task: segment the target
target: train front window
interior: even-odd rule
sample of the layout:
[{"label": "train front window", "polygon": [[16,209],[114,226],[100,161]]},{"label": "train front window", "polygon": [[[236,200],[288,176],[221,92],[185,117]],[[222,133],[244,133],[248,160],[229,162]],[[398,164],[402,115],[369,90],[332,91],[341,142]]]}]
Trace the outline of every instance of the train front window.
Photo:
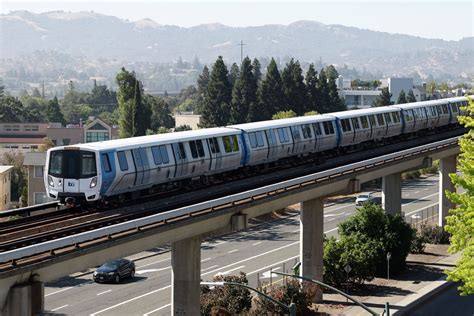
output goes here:
[{"label": "train front window", "polygon": [[49,174],[55,177],[72,179],[87,178],[93,177],[97,175],[96,166],[95,153],[91,152],[75,150],[60,150],[51,152],[49,167]]}]

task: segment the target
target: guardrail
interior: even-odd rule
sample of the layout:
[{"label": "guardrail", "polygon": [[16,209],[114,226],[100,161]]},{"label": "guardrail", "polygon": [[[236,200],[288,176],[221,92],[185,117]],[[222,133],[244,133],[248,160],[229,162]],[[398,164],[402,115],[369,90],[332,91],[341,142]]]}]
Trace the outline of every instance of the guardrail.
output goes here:
[{"label": "guardrail", "polygon": [[404,214],[403,214],[406,222],[410,224],[411,226],[416,228],[419,226],[428,224],[431,221],[438,216],[439,210],[439,203],[434,203],[424,208],[414,211]]},{"label": "guardrail", "polygon": [[385,164],[437,151],[457,144],[458,137],[454,137],[449,139],[433,143],[378,157],[336,168],[285,181],[232,195],[161,213],[101,228],[95,230],[44,242],[36,245],[31,245],[23,248],[7,251],[0,255],[0,262],[6,262],[42,253],[96,239],[104,237],[164,221],[201,211],[209,209],[213,210],[217,207],[231,203],[233,206],[236,202],[263,195],[268,196],[272,193],[280,191],[286,192],[296,188],[302,188],[310,184],[315,184],[352,174],[356,172],[362,172],[371,168]]}]

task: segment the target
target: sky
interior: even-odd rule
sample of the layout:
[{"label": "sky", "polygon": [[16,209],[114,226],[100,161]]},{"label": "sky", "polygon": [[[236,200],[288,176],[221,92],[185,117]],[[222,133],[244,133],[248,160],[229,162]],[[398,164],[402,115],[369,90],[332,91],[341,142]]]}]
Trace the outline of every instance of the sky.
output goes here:
[{"label": "sky", "polygon": [[149,18],[159,23],[187,27],[215,22],[238,27],[271,24],[288,24],[301,20],[312,20],[327,24],[339,24],[378,31],[411,35],[428,38],[438,38],[448,40],[458,40],[464,37],[474,36],[474,0],[440,0],[436,1],[420,0],[381,0],[375,1],[347,0],[317,1],[302,0],[292,1],[258,0],[249,1],[221,0],[204,1],[190,0],[165,1],[161,0],[106,0],[96,1],[58,0],[0,0],[0,13],[6,14],[15,10],[26,10],[37,13],[59,10],[75,12],[80,11],[92,11],[133,21]]}]

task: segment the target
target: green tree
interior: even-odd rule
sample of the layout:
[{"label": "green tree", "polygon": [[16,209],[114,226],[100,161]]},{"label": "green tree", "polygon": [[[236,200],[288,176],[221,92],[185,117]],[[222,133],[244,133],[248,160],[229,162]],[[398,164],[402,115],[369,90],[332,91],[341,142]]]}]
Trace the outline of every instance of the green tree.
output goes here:
[{"label": "green tree", "polygon": [[27,109],[26,110],[21,101],[17,98],[10,96],[5,96],[0,99],[0,123],[19,122],[28,122],[30,118],[30,115]]},{"label": "green tree", "polygon": [[118,107],[117,100],[117,96],[116,92],[108,89],[106,85],[98,85],[95,79],[93,87],[90,93],[86,98],[86,102],[93,110],[93,114],[97,115],[102,112],[106,111],[108,112],[112,112]]},{"label": "green tree", "polygon": [[237,64],[235,63],[234,62],[231,66],[229,73],[229,82],[232,87],[234,87],[235,83],[238,79],[240,76],[240,70]]},{"label": "green tree", "polygon": [[235,83],[232,92],[232,98],[230,110],[230,116],[229,123],[236,124],[247,122],[251,122],[258,118],[258,110],[256,106],[257,98],[257,82],[254,77],[252,70],[251,60],[247,57],[243,59],[239,77]]},{"label": "green tree", "polygon": [[258,94],[259,115],[255,120],[267,120],[271,119],[273,114],[279,111],[283,111],[287,108],[286,103],[285,96],[283,92],[283,86],[281,77],[276,63],[274,59],[272,58],[267,68],[267,71],[265,77],[261,82],[258,88]]},{"label": "green tree", "polygon": [[254,58],[253,62],[252,63],[253,74],[255,79],[258,84],[259,80],[260,82],[262,78],[261,68],[261,64],[257,58]]},{"label": "green tree", "polygon": [[397,102],[397,104],[402,104],[407,103],[407,101],[405,93],[403,89],[402,89],[399,95]]},{"label": "green tree", "polygon": [[408,92],[407,97],[406,99],[407,103],[417,102],[417,101],[412,89],[411,88]]},{"label": "green tree", "polygon": [[207,99],[207,93],[210,76],[209,71],[207,66],[204,66],[202,72],[199,76],[197,82],[198,86],[197,88],[197,92],[196,109],[198,113],[201,113],[203,108],[205,107],[205,103]]},{"label": "green tree", "polygon": [[339,94],[335,80],[333,77],[330,77],[328,81],[329,99],[330,112],[343,111],[347,110],[347,108],[344,101],[339,95]]},{"label": "green tree", "polygon": [[459,288],[461,295],[465,295],[474,294],[474,199],[474,102],[471,99],[467,108],[468,115],[460,117],[460,122],[469,130],[459,141],[461,153],[459,156],[457,169],[459,173],[453,173],[450,176],[457,189],[458,187],[464,188],[465,192],[461,193],[451,192],[446,192],[449,199],[458,206],[450,211],[450,215],[446,218],[447,222],[445,230],[452,234],[451,244],[449,249],[451,253],[462,252],[462,256],[452,271],[447,271],[448,279],[455,281],[461,281],[463,284]]},{"label": "green tree", "polygon": [[10,151],[4,153],[0,158],[0,165],[9,165],[13,166],[11,173],[11,201],[20,201],[20,198],[25,187],[27,187],[27,175],[23,167],[24,154],[20,152]]},{"label": "green tree", "polygon": [[117,96],[119,108],[119,130],[120,138],[140,136],[146,135],[146,131],[150,126],[151,111],[148,105],[142,100],[143,88],[139,80],[137,80],[134,72],[129,72],[123,67],[116,77],[116,81],[119,89]]},{"label": "green tree", "polygon": [[59,102],[56,96],[51,100],[49,101],[47,106],[46,109],[46,118],[48,122],[58,122],[65,126],[66,122],[62,113],[60,110]]},{"label": "green tree", "polygon": [[188,131],[193,129],[188,125],[179,125],[181,126],[177,126],[174,130],[175,132],[184,131]]},{"label": "green tree", "polygon": [[319,96],[318,83],[317,72],[314,67],[314,64],[311,63],[306,74],[305,81],[308,94],[309,104],[309,109],[312,110],[316,111],[320,108],[319,103]]},{"label": "green tree", "polygon": [[310,110],[308,98],[301,67],[299,61],[296,61],[292,58],[287,64],[282,73],[282,79],[284,91],[288,108],[284,110],[291,110],[295,111],[299,115],[303,115],[303,113]]},{"label": "green tree", "polygon": [[309,111],[307,112],[306,113],[305,111],[304,116],[309,116],[316,115],[320,114],[316,111]]},{"label": "green tree", "polygon": [[317,106],[319,106],[315,109],[320,113],[326,113],[331,112],[331,103],[330,92],[328,83],[328,79],[326,75],[326,71],[323,69],[321,69],[319,74],[318,81],[317,89],[319,98],[319,102],[317,102]]},{"label": "green tree", "polygon": [[156,132],[160,127],[164,127],[168,129],[175,127],[175,121],[171,114],[167,103],[164,99],[147,94],[144,98],[144,102],[150,107],[152,113],[151,120],[151,129]]},{"label": "green tree", "polygon": [[272,117],[273,120],[289,118],[297,117],[297,114],[292,110],[288,110],[290,111],[280,111],[274,114]]},{"label": "green tree", "polygon": [[391,99],[392,94],[389,91],[388,87],[386,87],[381,90],[381,94],[375,99],[372,105],[372,107],[377,107],[390,105],[392,104]]},{"label": "green tree", "polygon": [[327,78],[330,80],[336,80],[339,76],[339,74],[335,67],[332,65],[328,65],[325,70]]},{"label": "green tree", "polygon": [[231,98],[231,86],[228,80],[228,71],[223,59],[220,55],[213,66],[208,85],[206,98],[203,107],[201,108],[202,120],[201,127],[207,127],[222,126],[226,125],[229,120],[229,114]]}]

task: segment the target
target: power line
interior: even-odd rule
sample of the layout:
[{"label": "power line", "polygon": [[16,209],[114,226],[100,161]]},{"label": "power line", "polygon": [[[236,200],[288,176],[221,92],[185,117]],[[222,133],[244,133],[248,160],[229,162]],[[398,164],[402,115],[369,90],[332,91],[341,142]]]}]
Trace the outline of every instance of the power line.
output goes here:
[{"label": "power line", "polygon": [[237,45],[240,46],[241,50],[241,64],[243,60],[243,46],[248,44],[244,44],[242,40],[241,39],[240,44]]}]

